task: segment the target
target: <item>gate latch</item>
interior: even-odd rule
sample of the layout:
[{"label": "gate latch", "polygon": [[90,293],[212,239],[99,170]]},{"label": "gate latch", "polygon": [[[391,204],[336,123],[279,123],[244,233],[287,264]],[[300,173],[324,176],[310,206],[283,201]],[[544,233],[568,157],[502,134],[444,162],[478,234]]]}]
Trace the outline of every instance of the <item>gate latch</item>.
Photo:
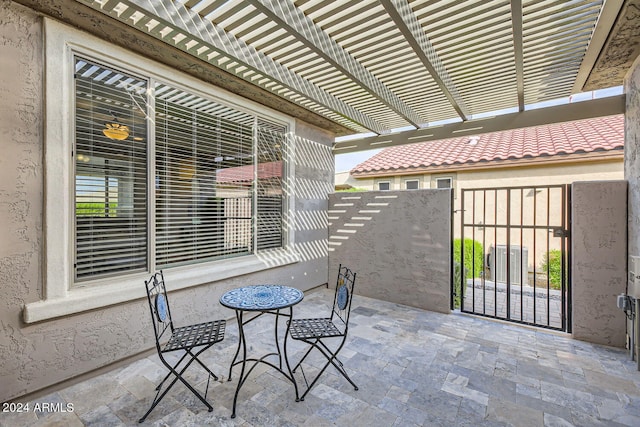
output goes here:
[{"label": "gate latch", "polygon": [[559,237],[561,238],[568,237],[569,233],[569,231],[559,227],[552,229],[554,238],[555,237]]}]

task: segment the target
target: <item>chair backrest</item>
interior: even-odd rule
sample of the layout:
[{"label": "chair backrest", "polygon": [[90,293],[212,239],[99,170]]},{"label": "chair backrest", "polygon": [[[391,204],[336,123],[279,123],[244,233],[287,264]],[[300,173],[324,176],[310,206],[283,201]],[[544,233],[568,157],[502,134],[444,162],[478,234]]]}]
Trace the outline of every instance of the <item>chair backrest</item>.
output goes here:
[{"label": "chair backrest", "polygon": [[331,318],[334,323],[339,320],[343,325],[344,329],[344,333],[346,333],[348,326],[354,287],[356,277],[356,273],[352,272],[349,268],[345,267],[340,264],[338,271],[333,307]]},{"label": "chair backrest", "polygon": [[149,280],[145,282],[154,331],[156,339],[156,344],[160,349],[160,343],[165,339],[169,339],[173,331],[173,324],[162,271],[159,271],[151,276]]}]

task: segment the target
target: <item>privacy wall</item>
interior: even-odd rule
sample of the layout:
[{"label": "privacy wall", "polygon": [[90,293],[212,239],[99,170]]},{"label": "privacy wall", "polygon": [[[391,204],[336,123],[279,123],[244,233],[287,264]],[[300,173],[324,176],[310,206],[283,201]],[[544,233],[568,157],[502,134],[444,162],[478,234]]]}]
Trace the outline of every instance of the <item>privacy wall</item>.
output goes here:
[{"label": "privacy wall", "polygon": [[572,312],[573,336],[578,339],[601,344],[624,347],[625,343],[625,315],[616,305],[616,296],[625,292],[626,280],[626,217],[627,181],[601,181],[599,182],[577,182],[572,185]]},{"label": "privacy wall", "polygon": [[333,193],[329,197],[329,279],[335,281],[335,273],[340,263],[349,266],[357,275],[355,289],[356,294],[442,313],[450,313],[451,241],[451,193],[449,189],[424,189],[426,190],[384,191]]},{"label": "privacy wall", "polygon": [[[29,9],[7,0],[0,0],[0,61],[3,77],[0,81],[0,130],[2,149],[0,160],[0,284],[3,296],[0,301],[0,402],[12,400],[66,380],[110,365],[154,348],[148,304],[144,296],[144,281],[140,280],[140,298],[93,310],[27,324],[23,320],[24,305],[43,300],[47,297],[43,271],[45,263],[45,230],[56,223],[44,224],[45,179],[44,174],[44,72],[47,61],[43,54],[43,36],[42,18]],[[262,270],[248,274],[230,270],[230,278],[170,292],[174,318],[187,325],[209,318],[232,317],[233,313],[221,307],[218,301],[221,294],[232,287],[262,283],[278,283],[306,290],[327,282],[327,229],[326,225],[327,193],[333,188],[333,159],[330,148],[335,135],[298,121],[291,142],[297,164],[288,166],[296,172],[287,190],[293,201],[287,207],[293,210],[286,218],[296,219],[288,225],[286,238],[293,237],[293,256],[284,261],[266,256],[261,257]]]}]

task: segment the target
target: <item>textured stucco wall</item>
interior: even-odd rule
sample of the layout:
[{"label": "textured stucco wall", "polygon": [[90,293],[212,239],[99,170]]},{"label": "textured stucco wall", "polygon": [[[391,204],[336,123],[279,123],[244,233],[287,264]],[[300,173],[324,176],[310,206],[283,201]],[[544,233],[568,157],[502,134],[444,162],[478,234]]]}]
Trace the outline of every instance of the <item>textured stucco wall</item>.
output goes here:
[{"label": "textured stucco wall", "polygon": [[577,182],[572,185],[572,312],[573,338],[596,343],[621,347],[625,346],[625,314],[616,307],[616,296],[625,291],[626,281],[626,229],[627,217],[626,213],[627,185],[626,181],[610,181],[606,182]]},{"label": "textured stucco wall", "polygon": [[451,194],[449,190],[425,190],[341,193],[334,193],[329,196],[329,276],[333,286],[338,265],[342,263],[357,273],[355,292],[366,296],[429,310],[446,313],[450,313]]},{"label": "textured stucco wall", "polygon": [[[626,78],[624,88],[626,96],[625,131],[625,178],[628,182],[628,256],[640,256],[640,58],[638,58]],[[630,286],[629,293],[640,299],[640,280]]]},{"label": "textured stucco wall", "polygon": [[[13,399],[108,365],[154,347],[147,302],[143,299],[66,317],[27,325],[22,322],[22,308],[24,304],[41,300],[43,296],[43,194],[44,188],[43,165],[43,74],[42,19],[29,9],[7,0],[0,0],[0,60],[2,75],[0,82],[0,130],[2,149],[0,160],[0,285],[4,295],[0,300],[0,401]],[[219,295],[235,286],[257,283],[280,283],[306,290],[327,282],[327,239],[326,216],[327,194],[333,187],[333,162],[330,148],[334,135],[298,121],[296,125],[295,155],[298,160],[294,187],[299,189],[293,203],[296,209],[314,220],[310,221],[295,216],[295,242],[301,261],[297,263],[231,279],[174,292],[170,296],[175,318],[179,323],[192,323],[206,318],[231,317],[232,313],[218,304]]]}]

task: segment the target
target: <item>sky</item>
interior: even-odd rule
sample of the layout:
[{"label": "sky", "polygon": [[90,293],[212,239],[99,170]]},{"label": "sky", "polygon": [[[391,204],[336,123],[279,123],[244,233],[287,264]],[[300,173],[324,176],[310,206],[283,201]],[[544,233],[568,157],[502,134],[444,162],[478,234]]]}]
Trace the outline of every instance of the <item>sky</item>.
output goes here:
[{"label": "sky", "polygon": [[[575,94],[569,97],[559,99],[535,104],[528,105],[524,108],[528,110],[581,101],[618,95],[623,93],[622,85],[617,87],[594,91]],[[339,154],[335,155],[335,173],[349,171],[359,164],[381,151],[383,149],[369,150],[351,153]],[[476,119],[488,116],[492,116],[516,112],[517,108],[512,109],[502,110],[498,112],[490,112],[471,116]],[[376,134],[370,133],[364,134],[352,135],[336,138],[336,142],[344,141],[351,139],[372,136]],[[414,129],[412,126],[408,128],[398,129],[391,130],[392,132],[401,130]]]}]

